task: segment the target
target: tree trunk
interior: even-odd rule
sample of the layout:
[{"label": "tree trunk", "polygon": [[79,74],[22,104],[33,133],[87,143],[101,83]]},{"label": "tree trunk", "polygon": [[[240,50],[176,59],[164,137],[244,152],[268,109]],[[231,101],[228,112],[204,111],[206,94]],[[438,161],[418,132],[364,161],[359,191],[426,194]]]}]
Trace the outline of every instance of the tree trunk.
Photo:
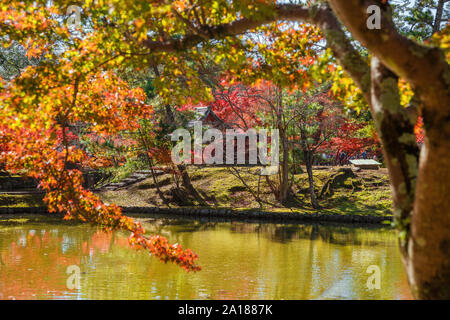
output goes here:
[{"label": "tree trunk", "polygon": [[[406,238],[409,236],[409,223],[414,201],[417,173],[419,150],[415,139],[414,130],[415,118],[411,119],[400,104],[400,98],[398,88],[398,77],[384,66],[377,57],[373,57],[371,61],[371,77],[372,87],[370,104],[372,113],[378,133],[383,144],[384,157],[388,168],[391,182],[394,202],[396,209],[394,216],[397,227],[404,230]],[[405,246],[408,239],[405,239]]]},{"label": "tree trunk", "polygon": [[177,165],[177,167],[181,174],[182,180],[182,184],[195,199],[196,200],[202,205],[208,205],[192,184],[187,170],[185,166],[183,165]]},{"label": "tree trunk", "polygon": [[[450,198],[448,194],[450,190],[450,93],[448,89],[450,85],[450,70],[442,50],[436,47],[427,47],[400,35],[392,21],[389,5],[373,0],[329,0],[334,12],[355,38],[372,53],[372,71],[372,80],[362,72],[357,72],[351,69],[352,61],[336,56],[354,78],[371,106],[378,131],[382,133],[383,148],[390,175],[396,211],[395,215],[402,231],[400,235],[405,238],[402,244],[402,253],[412,291],[415,297],[421,299],[450,299]],[[396,97],[390,95],[395,85],[388,75],[384,82],[375,79],[385,73],[378,67],[382,63],[397,76],[408,81],[418,97],[421,114],[424,120],[425,138],[417,165],[408,141],[412,141],[412,133],[397,106]],[[382,8],[381,21],[381,29],[370,31],[365,28],[367,16],[366,12],[368,4],[375,4]],[[367,92],[367,87],[371,81],[372,89]],[[406,126],[398,128],[398,124]]]},{"label": "tree trunk", "polygon": [[153,162],[148,153],[149,152],[149,148],[144,135],[140,129],[138,129],[138,131],[145,149],[146,158],[151,172],[152,178],[156,188],[158,194],[162,201],[169,207],[170,207],[169,201],[166,199],[160,187],[155,173],[153,167]]},{"label": "tree trunk", "polygon": [[318,203],[314,188],[314,183],[312,166],[313,154],[311,151],[308,150],[304,152],[305,156],[305,163],[308,175],[309,186],[309,190],[311,201],[312,207],[316,209],[320,208],[320,207]]},{"label": "tree trunk", "polygon": [[438,31],[440,30],[440,26],[441,24],[444,5],[445,0],[439,0],[438,3],[438,7],[437,5],[435,20],[433,24],[432,31],[433,34]]},{"label": "tree trunk", "polygon": [[450,163],[450,128],[447,117],[447,122],[441,122],[446,127],[432,127],[427,130],[424,144],[421,149],[419,169],[413,215],[411,221],[411,238],[409,242],[405,259],[410,285],[415,296],[420,299],[450,299]]},{"label": "tree trunk", "polygon": [[281,165],[281,175],[280,179],[279,198],[279,202],[283,203],[288,200],[290,186],[289,179],[289,149],[287,139],[284,128],[279,128],[280,138],[282,142],[283,150],[283,157]]},{"label": "tree trunk", "polygon": [[[361,90],[375,115],[374,119],[379,132],[384,132],[383,148],[391,179],[396,210],[396,214],[406,234],[403,249],[404,259],[413,293],[418,298],[450,299],[450,196],[450,124],[450,70],[442,49],[419,44],[401,35],[392,21],[389,3],[379,0],[328,0],[332,10],[325,5],[311,7],[311,8],[287,4],[277,5],[275,17],[264,20],[243,19],[211,29],[211,37],[219,38],[240,33],[276,19],[281,20],[286,19],[313,23],[321,28],[327,40],[327,46],[331,49],[337,60],[350,75]],[[397,107],[396,102],[391,105],[389,93],[394,88],[392,79],[378,85],[372,82],[366,61],[355,49],[342,29],[335,15],[339,18],[353,38],[361,43],[375,57],[397,76],[407,81],[418,95],[426,131],[424,145],[421,150],[419,166],[413,150],[408,150],[412,146],[410,126]],[[204,40],[204,36],[195,34],[182,39],[164,43],[148,40],[143,43],[144,47],[157,51],[175,51],[192,46]],[[380,30],[367,30],[367,9],[369,5],[375,5],[382,9]],[[398,130],[396,123],[406,126]],[[379,94],[388,88],[387,94]],[[396,144],[402,152],[398,152],[395,148]],[[389,139],[389,134],[396,135]]]},{"label": "tree trunk", "polygon": [[[205,201],[197,191],[193,185],[192,185],[190,177],[185,165],[178,164],[177,167],[181,175],[182,179],[182,184],[185,189],[202,205],[208,205]],[[176,124],[175,121],[175,117],[172,110],[171,106],[167,104],[168,105],[165,105],[166,116],[166,120],[169,124],[174,126],[174,128]],[[157,70],[158,69],[155,69],[155,74]],[[159,73],[156,74],[159,75]]]},{"label": "tree trunk", "polygon": [[[397,77],[374,57],[372,61],[372,110],[378,131],[383,142],[383,149],[391,180],[395,207],[395,222],[401,233],[400,245],[412,292],[417,299],[450,299],[450,198],[448,194],[450,187],[450,128],[448,124],[449,115],[444,108],[439,109],[440,101],[431,99],[421,101],[426,132],[425,139],[420,155],[420,161],[417,166],[417,149],[414,138],[413,126],[404,109],[399,106],[398,97]],[[428,110],[443,111],[430,113]]]}]

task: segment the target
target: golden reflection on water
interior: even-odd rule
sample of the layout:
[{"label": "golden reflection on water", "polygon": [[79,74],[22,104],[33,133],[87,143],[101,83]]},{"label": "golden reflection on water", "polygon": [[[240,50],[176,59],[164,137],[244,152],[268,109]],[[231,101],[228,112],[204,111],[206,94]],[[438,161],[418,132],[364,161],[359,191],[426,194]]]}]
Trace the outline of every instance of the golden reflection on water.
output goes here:
[{"label": "golden reflection on water", "polygon": [[[116,233],[103,233],[88,225],[69,225],[42,217],[35,221],[17,225],[5,225],[0,223],[0,299],[407,299],[411,298],[394,231],[386,228],[361,228],[338,226],[265,224],[261,223],[180,221],[164,219],[144,219],[145,228],[151,232],[157,232],[180,244],[197,252],[202,271],[194,274],[188,273],[173,265],[161,263],[143,251],[129,249],[126,234]],[[66,270],[69,265],[78,265],[81,270],[80,289],[69,290],[66,285],[67,277]],[[369,265],[378,265],[381,271],[381,289],[368,289],[366,283],[369,275],[366,270]]]}]

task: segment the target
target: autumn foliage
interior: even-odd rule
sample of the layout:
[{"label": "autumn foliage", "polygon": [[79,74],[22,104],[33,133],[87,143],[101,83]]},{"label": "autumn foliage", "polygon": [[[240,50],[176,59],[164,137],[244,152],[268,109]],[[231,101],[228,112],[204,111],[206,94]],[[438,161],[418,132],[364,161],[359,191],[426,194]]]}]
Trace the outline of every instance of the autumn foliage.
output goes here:
[{"label": "autumn foliage", "polygon": [[[171,261],[188,270],[198,270],[196,254],[177,245],[171,245],[164,237],[147,235],[139,223],[123,215],[119,207],[105,204],[93,193],[83,188],[82,164],[100,166],[108,164],[106,158],[89,156],[79,145],[70,128],[82,123],[93,137],[115,137],[119,132],[139,130],[143,119],[149,119],[154,111],[147,103],[145,91],[121,78],[120,72],[127,68],[133,70],[160,70],[152,83],[163,103],[193,109],[197,106],[207,105],[227,123],[245,129],[265,124],[259,115],[261,109],[259,88],[248,85],[264,78],[283,90],[306,92],[319,83],[332,82],[331,92],[343,102],[361,109],[362,93],[336,63],[319,28],[304,22],[313,19],[311,14],[290,24],[283,20],[293,18],[294,14],[273,0],[253,1],[218,1],[199,3],[186,0],[168,1],[85,1],[80,7],[81,13],[77,26],[67,24],[67,6],[74,4],[69,0],[2,0],[0,7],[0,45],[5,48],[17,43],[25,49],[27,58],[39,58],[40,62],[25,69],[16,77],[9,80],[0,79],[0,163],[10,170],[38,179],[50,211],[64,213],[67,219],[77,219],[99,225],[106,230],[125,230],[131,233],[130,244],[145,249],[165,262]],[[315,142],[336,152],[351,154],[371,141],[353,137],[359,126],[353,123],[343,123],[336,136],[324,143],[322,137]],[[207,88],[202,78],[210,65],[218,65],[224,73],[215,89]],[[147,155],[162,163],[168,162],[168,149],[148,144]],[[318,130],[315,138],[322,136],[329,113],[322,113],[308,119]],[[285,117],[279,109],[274,124],[279,125]],[[297,134],[287,132],[285,137],[294,139]],[[416,130],[417,136],[423,135],[419,124]],[[275,11],[284,19],[274,19]],[[332,22],[320,27],[333,27]],[[253,32],[252,36],[244,35],[246,31]],[[322,17],[328,17],[321,8]],[[339,31],[329,30],[331,35]],[[301,10],[296,13],[302,15],[305,11]]]},{"label": "autumn foliage", "polygon": [[[39,56],[44,58],[40,65],[27,67],[20,75],[8,82],[0,79],[0,121],[1,159],[8,171],[20,173],[38,179],[40,188],[46,192],[45,199],[49,211],[63,213],[66,219],[76,219],[98,225],[105,231],[120,230],[130,231],[129,241],[132,246],[145,249],[162,261],[176,263],[188,271],[200,270],[195,261],[198,256],[189,249],[185,250],[179,245],[171,245],[165,237],[147,235],[140,223],[129,217],[123,215],[118,206],[104,204],[97,195],[83,188],[83,177],[79,164],[87,162],[87,154],[75,144],[69,127],[78,123],[86,124],[92,133],[99,136],[112,135],[122,130],[133,130],[139,127],[139,119],[148,118],[152,112],[152,107],[144,103],[145,95],[141,88],[132,88],[117,75],[116,71],[124,57],[107,45],[103,34],[94,30],[79,37],[71,35],[66,25],[61,25],[56,18],[60,12],[56,6],[47,6],[45,1],[30,2],[2,1],[0,8],[0,36],[3,46],[8,46],[14,40],[25,46],[28,57]],[[58,45],[65,49],[52,50]]]}]

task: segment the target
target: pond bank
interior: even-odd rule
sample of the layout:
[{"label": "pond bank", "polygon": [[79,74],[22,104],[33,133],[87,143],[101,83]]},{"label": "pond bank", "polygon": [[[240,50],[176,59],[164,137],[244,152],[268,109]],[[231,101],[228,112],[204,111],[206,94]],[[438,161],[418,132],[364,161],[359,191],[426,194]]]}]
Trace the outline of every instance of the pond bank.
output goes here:
[{"label": "pond bank", "polygon": [[[125,213],[150,215],[163,214],[176,219],[183,217],[199,218],[204,217],[240,221],[247,220],[294,223],[314,222],[358,224],[381,224],[385,221],[392,222],[392,200],[388,175],[386,169],[353,172],[353,177],[344,179],[338,183],[336,179],[344,168],[336,167],[329,167],[315,170],[314,175],[317,195],[321,196],[319,202],[322,209],[318,210],[311,207],[308,184],[308,178],[306,173],[294,175],[291,200],[286,203],[280,203],[275,197],[264,179],[259,181],[255,173],[258,168],[242,169],[241,176],[246,182],[247,187],[226,168],[190,168],[189,172],[194,186],[208,205],[201,205],[186,192],[176,192],[171,175],[165,174],[158,177],[158,184],[169,204],[162,202],[152,179],[145,179],[115,190],[102,190],[94,192],[106,203],[113,203],[124,209]],[[45,213],[46,211],[42,193],[32,192],[7,191],[0,193],[0,214],[19,213]],[[259,190],[260,203],[255,200],[255,193]],[[329,188],[329,181],[333,181],[333,188]]]},{"label": "pond bank", "polygon": [[[363,215],[352,214],[346,215],[334,213],[321,213],[317,212],[305,213],[286,210],[282,211],[268,211],[252,209],[222,209],[190,207],[174,208],[144,207],[132,207],[130,206],[121,208],[125,214],[162,214],[173,217],[214,217],[242,221],[250,219],[255,220],[277,221],[292,222],[326,222],[349,223],[386,224],[392,221],[392,216],[385,216]],[[0,214],[48,214],[46,207],[0,207]]]}]

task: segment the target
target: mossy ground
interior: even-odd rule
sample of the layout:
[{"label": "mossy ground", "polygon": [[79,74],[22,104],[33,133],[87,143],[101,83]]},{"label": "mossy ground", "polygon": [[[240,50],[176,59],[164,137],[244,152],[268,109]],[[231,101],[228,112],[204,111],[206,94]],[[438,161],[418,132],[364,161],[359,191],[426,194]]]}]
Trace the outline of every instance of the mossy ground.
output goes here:
[{"label": "mossy ground", "polygon": [[[192,182],[194,186],[212,208],[232,208],[236,210],[261,209],[267,211],[290,211],[302,213],[317,212],[311,207],[308,189],[308,178],[306,173],[298,174],[294,176],[293,190],[294,194],[288,203],[282,204],[275,199],[264,177],[259,178],[259,168],[240,168],[239,172],[246,185],[227,168],[210,168],[190,167],[189,171]],[[386,169],[378,170],[364,170],[356,173],[356,177],[348,179],[343,185],[335,189],[332,195],[319,200],[321,213],[371,215],[391,215],[392,207],[392,201],[388,175]],[[158,195],[152,179],[147,179],[121,190],[99,192],[103,200],[123,206],[153,206],[166,207]],[[338,171],[339,167],[333,167],[328,169],[314,170],[315,191],[319,194],[322,187],[334,172]],[[169,200],[171,197],[171,189],[175,187],[169,174],[158,177],[161,190]],[[251,193],[258,194],[258,183],[259,185],[259,194],[263,202],[259,203]],[[185,206],[196,206],[195,201],[190,200]],[[173,202],[170,207],[178,207],[181,205]],[[247,189],[252,188],[252,193]],[[271,179],[275,180],[272,175]]]},{"label": "mossy ground", "polygon": [[44,206],[43,198],[43,194],[38,193],[24,194],[9,194],[0,194],[0,207],[39,207]]},{"label": "mossy ground", "polygon": [[[258,176],[260,168],[239,168],[239,174],[247,186],[228,168],[189,167],[189,173],[193,184],[211,208],[231,208],[235,210],[245,210],[260,209],[265,211],[284,212],[288,211],[303,213],[312,213],[317,211],[311,207],[308,189],[308,178],[306,173],[294,175],[293,188],[294,194],[288,203],[282,204],[275,199],[264,177]],[[391,216],[392,202],[389,181],[386,169],[378,170],[364,170],[356,173],[356,177],[347,179],[342,185],[335,189],[331,196],[318,199],[321,206],[320,213],[341,214],[376,215]],[[98,192],[104,201],[122,206],[137,206],[141,207],[150,206],[166,207],[158,195],[153,180],[150,178],[120,190]],[[42,194],[0,194],[0,207],[24,207],[43,206]],[[339,167],[331,167],[327,169],[314,170],[315,189],[317,196],[330,176],[338,171]],[[168,199],[171,199],[171,190],[175,186],[171,175],[167,174],[157,177],[161,189]],[[196,202],[191,199],[183,206],[197,206]],[[259,195],[263,202],[259,203],[252,194],[258,194],[258,184],[259,186]],[[181,207],[179,203],[171,202],[170,207]],[[274,176],[270,176],[272,180],[276,180]],[[252,193],[247,189],[251,187]]]}]

